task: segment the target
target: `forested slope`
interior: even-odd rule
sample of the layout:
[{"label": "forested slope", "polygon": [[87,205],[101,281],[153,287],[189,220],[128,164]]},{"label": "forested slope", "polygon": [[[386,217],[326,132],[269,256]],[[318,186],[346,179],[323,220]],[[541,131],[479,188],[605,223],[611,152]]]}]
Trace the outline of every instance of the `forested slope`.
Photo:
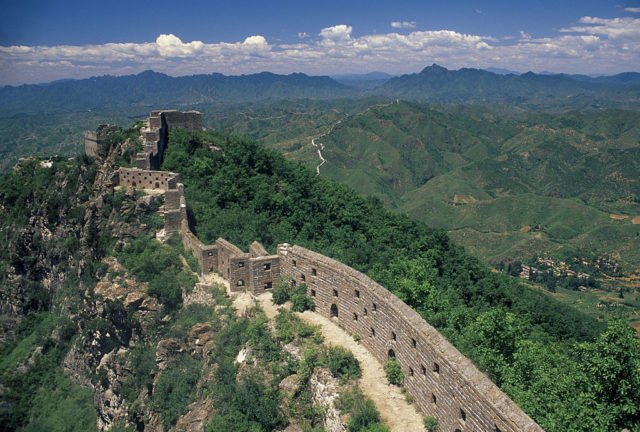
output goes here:
[{"label": "forested slope", "polygon": [[299,244],[339,260],[370,275],[417,310],[495,380],[520,406],[548,431],[606,431],[640,427],[640,395],[639,342],[634,332],[623,323],[613,323],[604,331],[603,324],[509,278],[495,273],[452,243],[446,234],[403,216],[385,211],[378,200],[362,198],[349,188],[320,179],[310,170],[292,162],[252,141],[211,132],[195,133],[172,130],[163,169],[179,172],[184,182],[190,220],[199,238],[209,243],[221,236],[244,248],[257,239],[273,252],[276,244],[286,242]]}]

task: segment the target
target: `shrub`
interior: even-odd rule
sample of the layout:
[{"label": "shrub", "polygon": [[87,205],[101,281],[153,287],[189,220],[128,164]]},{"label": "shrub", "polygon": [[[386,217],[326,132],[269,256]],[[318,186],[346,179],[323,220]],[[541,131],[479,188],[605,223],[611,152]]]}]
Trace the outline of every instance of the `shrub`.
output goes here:
[{"label": "shrub", "polygon": [[182,293],[179,282],[174,274],[167,271],[160,274],[153,278],[149,284],[148,293],[157,299],[161,303],[170,310],[174,310],[178,308],[182,302]]},{"label": "shrub", "polygon": [[437,432],[439,428],[439,424],[438,419],[432,416],[426,416],[424,419],[424,423],[425,427],[427,430],[427,432]]},{"label": "shrub", "polygon": [[292,311],[297,312],[302,312],[306,310],[315,310],[315,304],[311,298],[307,296],[306,291],[306,284],[303,283],[296,287],[291,295]]},{"label": "shrub", "polygon": [[283,304],[288,300],[289,300],[289,289],[285,284],[279,283],[273,290],[273,302],[278,305]]},{"label": "shrub", "polygon": [[362,403],[355,406],[351,415],[351,418],[348,424],[348,432],[354,432],[367,431],[372,426],[380,422],[380,416],[373,402],[369,399],[365,399]]},{"label": "shrub", "polygon": [[358,361],[350,351],[342,347],[338,347],[330,346],[328,352],[328,366],[334,376],[339,378],[343,383],[351,379],[355,379],[361,377],[361,369]]},{"label": "shrub", "polygon": [[404,377],[402,370],[400,365],[395,358],[389,359],[384,368],[387,378],[390,383],[394,385],[401,385]]}]

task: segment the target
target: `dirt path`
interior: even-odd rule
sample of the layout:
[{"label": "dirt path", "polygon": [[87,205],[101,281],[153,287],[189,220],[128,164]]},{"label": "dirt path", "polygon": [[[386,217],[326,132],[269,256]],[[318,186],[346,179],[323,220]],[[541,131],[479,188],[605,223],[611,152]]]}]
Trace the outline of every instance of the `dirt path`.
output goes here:
[{"label": "dirt path", "polygon": [[[320,326],[326,341],[334,345],[341,346],[350,350],[359,361],[362,369],[362,377],[359,381],[360,387],[367,396],[373,400],[384,421],[390,428],[392,432],[418,431],[424,431],[423,419],[414,406],[408,403],[398,387],[388,384],[382,365],[378,361],[366,348],[354,341],[353,337],[343,330],[334,322],[314,312],[308,311],[297,315],[309,323]],[[273,319],[277,313],[278,307],[274,305],[271,299],[271,293],[259,295],[258,299],[268,318]]]},{"label": "dirt path", "polygon": [[324,148],[324,144],[320,143],[319,145],[315,143],[315,139],[312,139],[312,145],[317,148],[318,155],[321,161],[321,163],[316,166],[316,171],[318,176],[320,173],[320,168],[326,161],[321,152]]}]

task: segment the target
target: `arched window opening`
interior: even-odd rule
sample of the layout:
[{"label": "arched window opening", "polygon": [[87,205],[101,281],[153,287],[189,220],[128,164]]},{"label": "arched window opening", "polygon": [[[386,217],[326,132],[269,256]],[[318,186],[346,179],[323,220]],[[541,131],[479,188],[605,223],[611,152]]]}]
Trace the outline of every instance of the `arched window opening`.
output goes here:
[{"label": "arched window opening", "polygon": [[337,318],[338,316],[338,307],[335,305],[337,304],[332,304],[330,308],[330,314],[332,318]]}]

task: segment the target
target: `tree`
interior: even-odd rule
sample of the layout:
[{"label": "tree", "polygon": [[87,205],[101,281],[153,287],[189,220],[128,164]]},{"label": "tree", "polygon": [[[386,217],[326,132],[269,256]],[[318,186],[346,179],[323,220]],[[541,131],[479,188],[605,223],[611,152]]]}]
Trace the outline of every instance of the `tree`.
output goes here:
[{"label": "tree", "polygon": [[620,430],[624,428],[640,427],[640,342],[634,330],[621,319],[610,323],[607,329],[593,343],[583,343],[578,346],[578,352],[582,359],[582,367],[588,378],[589,389],[594,398],[590,403],[596,412],[602,430]]}]

